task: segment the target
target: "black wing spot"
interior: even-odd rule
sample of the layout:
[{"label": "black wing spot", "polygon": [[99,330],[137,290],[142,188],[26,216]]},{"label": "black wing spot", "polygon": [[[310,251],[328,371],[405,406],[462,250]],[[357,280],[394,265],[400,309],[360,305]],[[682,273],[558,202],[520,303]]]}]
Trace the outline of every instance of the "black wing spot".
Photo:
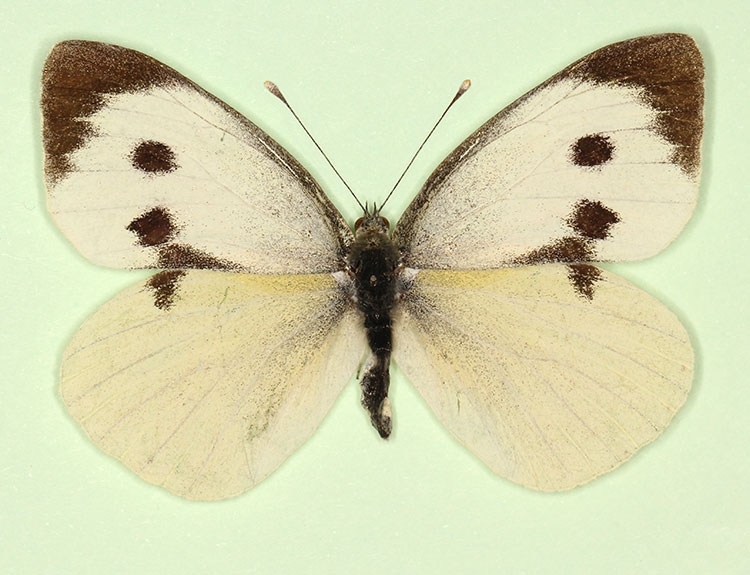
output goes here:
[{"label": "black wing spot", "polygon": [[158,248],[158,255],[157,266],[162,268],[175,269],[185,268],[192,269],[204,269],[230,271],[240,271],[241,267],[237,264],[221,258],[218,258],[202,250],[197,249],[187,245],[177,244],[171,244]]},{"label": "black wing spot", "polygon": [[149,279],[146,283],[146,287],[153,292],[154,306],[164,311],[168,310],[174,303],[178,297],[177,293],[180,281],[186,273],[184,270],[168,270],[156,274]]},{"label": "black wing spot", "polygon": [[574,204],[572,211],[564,221],[574,233],[550,242],[517,258],[513,263],[517,265],[536,265],[550,263],[559,263],[566,264],[568,269],[568,280],[573,288],[580,296],[590,300],[594,299],[596,284],[601,278],[601,270],[585,262],[596,261],[596,241],[605,239],[610,236],[610,228],[621,220],[618,214],[600,202],[583,199]]},{"label": "black wing spot", "polygon": [[619,215],[598,201],[592,201],[584,199],[577,202],[574,206],[574,211],[565,221],[577,235],[594,240],[599,240],[604,239],[610,236],[610,228],[621,220]]},{"label": "black wing spot", "polygon": [[126,228],[129,231],[135,233],[138,237],[139,244],[143,246],[154,246],[163,244],[172,240],[176,234],[177,230],[173,217],[166,208],[157,206],[135,218]]},{"label": "black wing spot", "polygon": [[537,265],[549,263],[575,263],[583,261],[591,261],[595,256],[595,251],[593,246],[590,241],[585,238],[566,236],[544,245],[537,249],[531,251],[526,254],[515,259],[513,263],[520,265]]},{"label": "black wing spot", "polygon": [[149,174],[162,175],[169,173],[175,170],[179,167],[176,161],[176,156],[172,149],[166,144],[152,140],[140,142],[133,150],[130,157],[132,165],[139,170]]},{"label": "black wing spot", "polygon": [[601,270],[595,266],[588,264],[572,264],[568,266],[568,278],[571,284],[577,293],[589,300],[593,300],[596,282],[601,279]]},{"label": "black wing spot", "polygon": [[173,241],[182,227],[178,223],[166,207],[157,206],[135,218],[126,228],[138,237],[138,245],[155,248],[156,254],[156,262],[152,267],[171,269],[208,269],[228,271],[241,271],[241,266],[228,260],[217,257],[203,250],[195,248],[189,245],[177,243]]},{"label": "black wing spot", "polygon": [[600,166],[608,162],[612,159],[614,150],[614,145],[609,137],[601,134],[591,134],[579,138],[570,148],[570,159],[573,164],[582,167],[593,167]]}]

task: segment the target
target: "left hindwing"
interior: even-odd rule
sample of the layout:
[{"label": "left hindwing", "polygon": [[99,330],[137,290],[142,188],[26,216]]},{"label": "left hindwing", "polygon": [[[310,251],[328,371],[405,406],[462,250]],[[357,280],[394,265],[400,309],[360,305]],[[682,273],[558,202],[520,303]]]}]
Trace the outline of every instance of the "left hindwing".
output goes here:
[{"label": "left hindwing", "polygon": [[469,137],[436,169],[395,227],[394,238],[406,256],[406,266],[418,268],[476,269],[549,262],[638,260],[656,254],[674,239],[692,214],[698,190],[703,98],[703,68],[700,52],[691,38],[677,33],[636,38],[605,47],[579,60],[496,115]]},{"label": "left hindwing", "polygon": [[497,474],[530,488],[547,491],[566,490],[587,482],[619,465],[660,434],[686,399],[692,381],[693,355],[689,337],[677,318],[657,300],[615,275],[600,270],[594,299],[583,298],[569,287],[567,265],[551,264],[481,271],[420,271],[413,279],[394,330],[394,358],[442,423]]},{"label": "left hindwing", "polygon": [[279,276],[237,274],[200,270],[163,272],[127,289],[99,308],[78,330],[64,352],[61,373],[61,395],[66,406],[94,443],[148,481],[189,499],[213,500],[234,496],[254,486],[275,469],[313,433],[352,374],[366,347],[358,319],[330,274]]}]

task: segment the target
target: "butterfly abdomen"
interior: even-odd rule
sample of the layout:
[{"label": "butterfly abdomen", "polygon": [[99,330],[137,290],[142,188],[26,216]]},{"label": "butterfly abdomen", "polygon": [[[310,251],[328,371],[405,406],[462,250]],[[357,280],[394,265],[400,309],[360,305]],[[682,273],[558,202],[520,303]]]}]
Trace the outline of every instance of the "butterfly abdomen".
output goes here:
[{"label": "butterfly abdomen", "polygon": [[396,273],[399,261],[399,252],[388,235],[388,222],[380,216],[367,214],[356,226],[356,236],[348,260],[348,269],[354,283],[357,307],[362,313],[368,344],[372,352],[361,380],[363,405],[370,414],[372,423],[382,437],[387,438],[390,434],[392,426],[388,397],[390,357],[392,350],[392,324],[391,313],[396,300]]}]

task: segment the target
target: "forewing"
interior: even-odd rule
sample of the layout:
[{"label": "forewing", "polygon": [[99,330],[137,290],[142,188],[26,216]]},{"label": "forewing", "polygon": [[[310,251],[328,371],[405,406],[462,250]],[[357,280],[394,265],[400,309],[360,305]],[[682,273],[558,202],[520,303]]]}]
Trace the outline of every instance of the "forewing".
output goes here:
[{"label": "forewing", "polygon": [[621,464],[662,432],[685,400],[692,382],[693,354],[688,335],[678,319],[658,301],[616,275],[601,271],[593,297],[589,300],[570,287],[566,266],[545,265],[472,272],[420,271],[403,301],[403,311],[394,335],[394,358],[445,426],[496,473],[524,486],[543,491],[567,490],[585,483]]},{"label": "forewing", "polygon": [[366,347],[360,326],[331,275],[257,276],[206,271],[166,271],[127,289],[103,306],[81,326],[63,353],[61,393],[66,407],[95,443],[147,481],[188,499],[213,500],[233,496],[251,488],[274,470],[313,433],[352,374]]},{"label": "forewing", "polygon": [[337,271],[352,235],[344,220],[306,170],[262,130],[227,105],[169,67],[137,51],[95,42],[69,41],[55,45],[46,62],[42,82],[43,135],[49,208],[61,230],[86,257],[101,265],[122,268],[192,268],[233,269],[256,273],[319,273]]},{"label": "forewing", "polygon": [[405,255],[409,266],[418,268],[487,269],[527,263],[638,260],[657,253],[673,240],[691,216],[698,192],[703,100],[703,70],[701,54],[691,37],[675,33],[638,38],[607,46],[579,60],[490,119],[455,150],[436,169],[396,226],[394,236]]}]

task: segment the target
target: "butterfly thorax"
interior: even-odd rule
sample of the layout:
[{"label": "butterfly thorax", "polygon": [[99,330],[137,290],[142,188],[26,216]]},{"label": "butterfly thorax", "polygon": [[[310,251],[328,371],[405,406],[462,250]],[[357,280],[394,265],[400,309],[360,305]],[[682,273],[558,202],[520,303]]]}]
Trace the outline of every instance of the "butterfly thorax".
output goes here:
[{"label": "butterfly thorax", "polygon": [[362,312],[368,343],[372,352],[361,381],[363,406],[368,410],[373,425],[382,437],[387,438],[391,431],[390,405],[388,399],[390,357],[392,349],[392,312],[396,299],[397,273],[399,262],[399,252],[388,233],[388,220],[376,214],[367,213],[355,224],[355,238],[347,262],[347,269],[354,284],[355,301],[358,309]]}]

